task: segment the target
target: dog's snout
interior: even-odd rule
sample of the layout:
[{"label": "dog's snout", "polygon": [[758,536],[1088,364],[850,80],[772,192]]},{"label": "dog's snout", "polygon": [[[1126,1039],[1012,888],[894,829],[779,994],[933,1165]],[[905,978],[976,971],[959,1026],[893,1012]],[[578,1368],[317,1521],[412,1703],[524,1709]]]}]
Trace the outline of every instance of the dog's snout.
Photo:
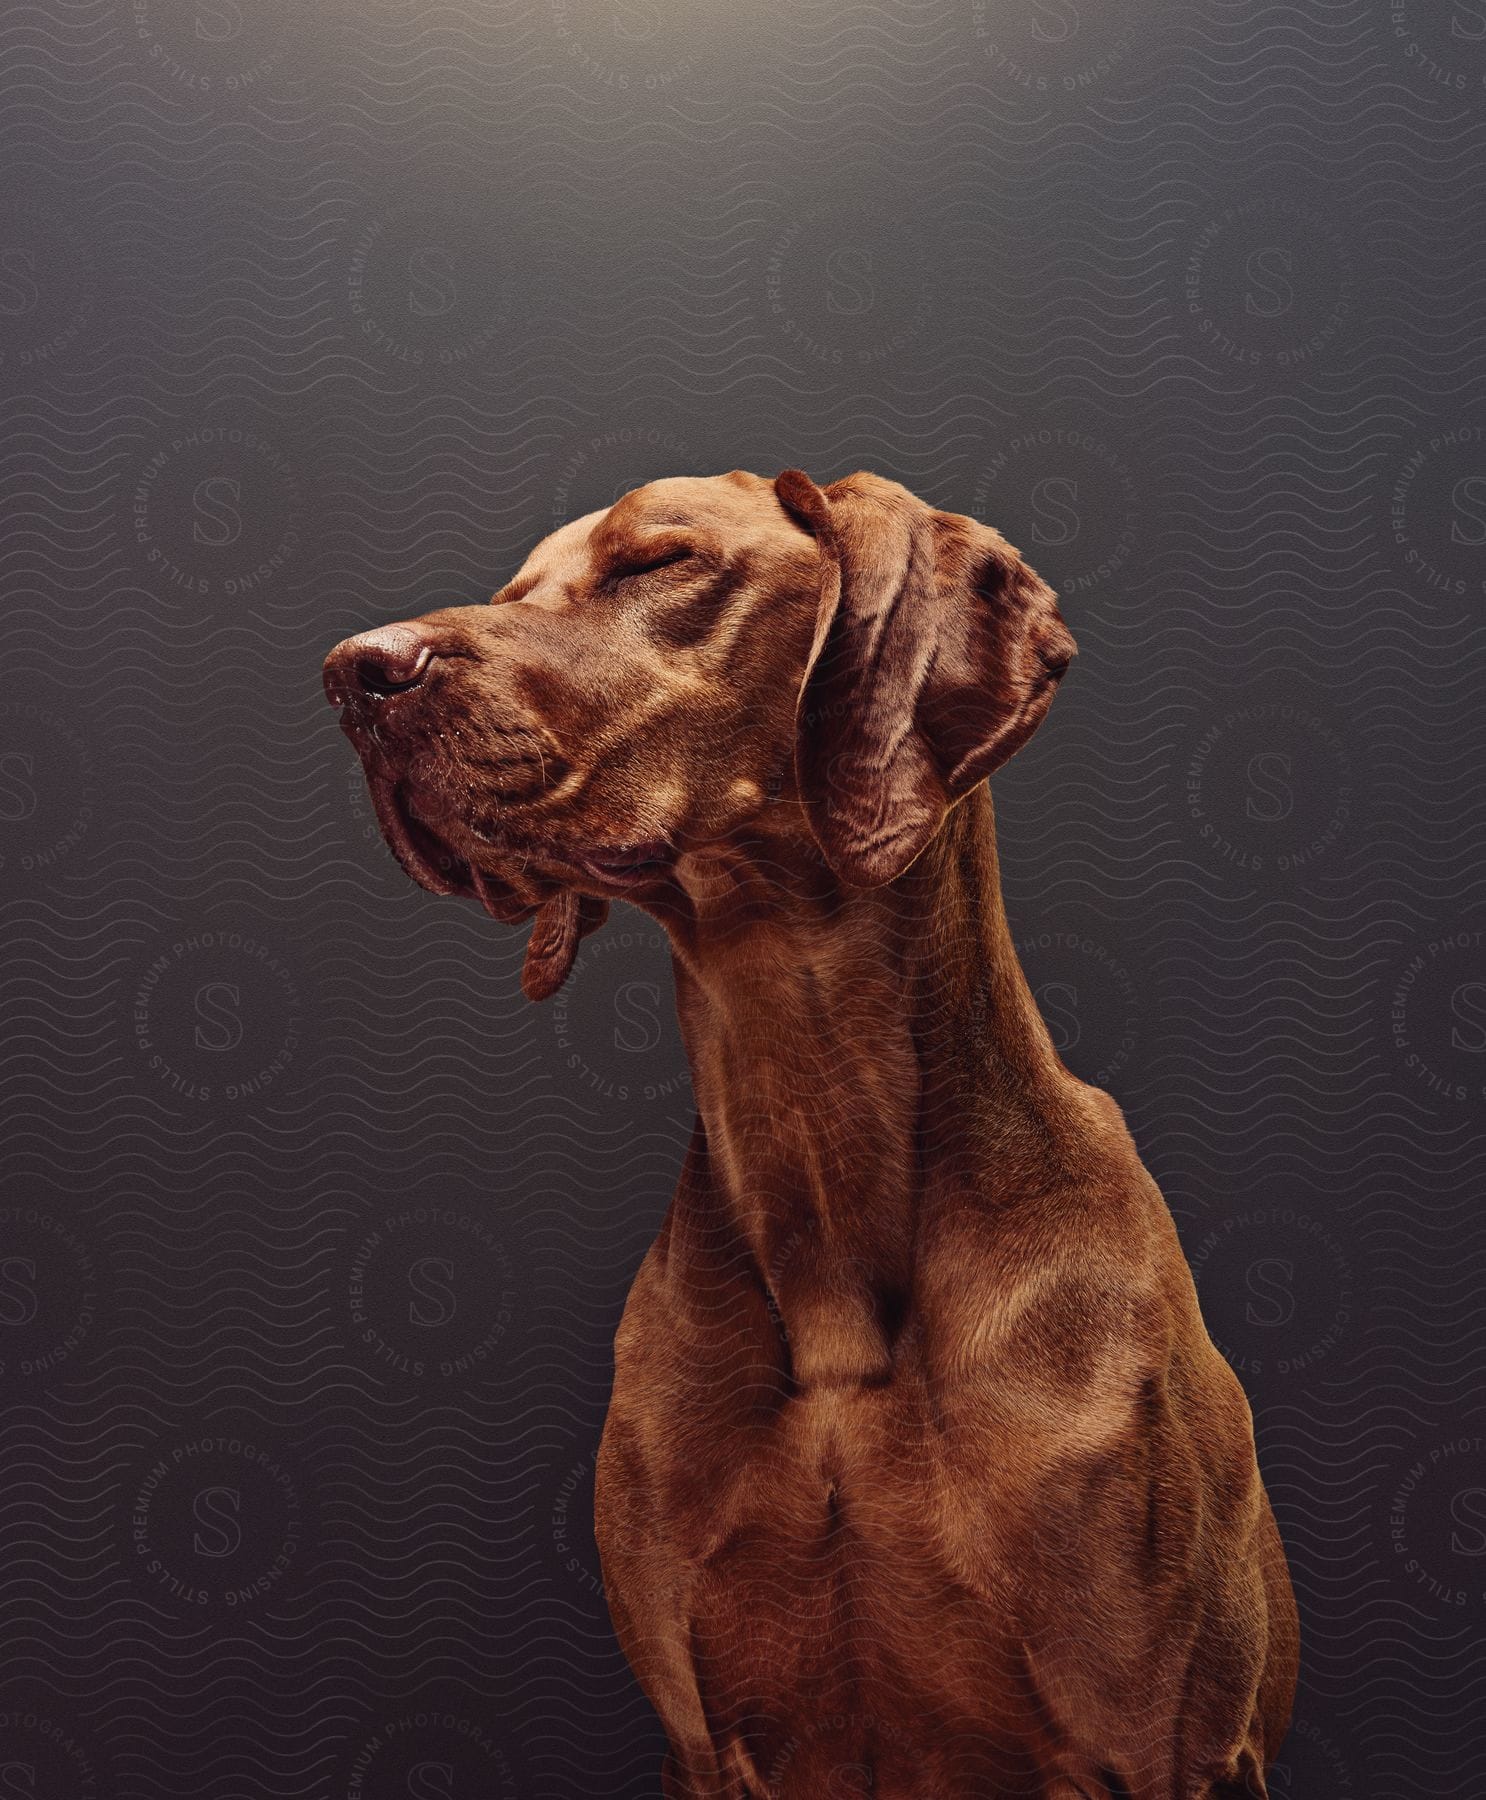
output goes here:
[{"label": "dog's snout", "polygon": [[433,647],[415,625],[400,623],[379,627],[346,639],[328,654],[324,667],[324,685],[331,704],[339,707],[358,695],[386,696],[418,686],[433,659]]}]

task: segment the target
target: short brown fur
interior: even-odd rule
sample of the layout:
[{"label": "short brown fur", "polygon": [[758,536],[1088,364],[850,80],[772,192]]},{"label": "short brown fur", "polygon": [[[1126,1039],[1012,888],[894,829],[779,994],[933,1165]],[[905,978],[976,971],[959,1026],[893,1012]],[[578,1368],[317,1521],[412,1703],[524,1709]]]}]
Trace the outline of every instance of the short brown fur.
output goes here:
[{"label": "short brown fur", "polygon": [[888,1800],[1259,1800],[1289,1717],[1298,1650],[1294,1602],[1239,1383],[1207,1337],[1171,1217],[1109,1096],[1076,1080],[1059,1061],[1017,961],[1002,904],[988,775],[1035,730],[1074,651],[1051,592],[997,533],[866,474],[822,488],[793,472],[657,482],[545,539],[491,608],[452,608],[339,645],[325,669],[395,854],[424,886],[477,895],[497,919],[534,921],[522,983],[533,998],[553,993],[614,897],[642,906],[667,928],[699,1113],[674,1200],[625,1305],[597,1477],[596,1528],[615,1629],[671,1740],[662,1789],[671,1800],[816,1800],[856,1792]]}]

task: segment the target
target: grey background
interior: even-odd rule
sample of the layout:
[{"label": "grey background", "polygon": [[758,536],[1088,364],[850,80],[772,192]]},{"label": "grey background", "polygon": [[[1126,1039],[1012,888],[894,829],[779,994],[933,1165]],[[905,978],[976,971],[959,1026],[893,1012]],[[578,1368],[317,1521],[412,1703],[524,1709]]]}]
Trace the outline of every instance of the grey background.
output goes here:
[{"label": "grey background", "polygon": [[1481,158],[1486,144],[1486,7],[1478,0],[1335,0],[1304,10],[1240,0],[805,0],[271,0],[11,0],[0,23],[5,696],[0,708],[3,1084],[0,1792],[91,1796],[652,1796],[659,1736],[609,1632],[587,1517],[613,1330],[629,1278],[664,1212],[691,1114],[659,931],[621,906],[549,1006],[519,997],[520,936],[407,883],[378,840],[355,762],[318,690],[322,652],[354,628],[492,592],[544,531],[655,474],[801,465],[822,481],[867,466],[1002,527],[1059,589],[1082,652],[1041,735],[996,781],[1009,908],[1031,977],[1071,1067],[1114,1091],[1180,1223],[1212,1331],[1245,1379],[1305,1618],[1304,1693],[1275,1793],[1310,1800],[1479,1795],[1485,1782],[1486,1453],[1480,1187],[1486,1047],[1481,754],[1486,546]]}]

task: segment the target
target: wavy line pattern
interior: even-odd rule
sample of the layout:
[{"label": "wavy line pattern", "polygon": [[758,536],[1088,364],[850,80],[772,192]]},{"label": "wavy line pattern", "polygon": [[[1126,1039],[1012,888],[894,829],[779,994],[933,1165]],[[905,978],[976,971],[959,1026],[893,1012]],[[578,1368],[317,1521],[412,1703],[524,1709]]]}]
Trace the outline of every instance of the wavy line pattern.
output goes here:
[{"label": "wavy line pattern", "polygon": [[822,481],[867,466],[1002,527],[1059,590],[1082,652],[1048,727],[996,782],[1008,903],[1027,972],[1069,1066],[1115,1092],[1178,1219],[1213,1335],[1246,1383],[1305,1618],[1305,1686],[1278,1793],[1444,1800],[1486,1787],[1480,1642],[1486,1614],[1486,1327],[1476,1298],[1486,1266],[1486,796],[1479,687],[1486,672],[1486,352],[1482,340],[1486,25],[1479,0],[929,0],[742,0],[723,10],[640,0],[373,0],[322,10],[278,0],[11,0],[0,20],[0,351],[8,674],[0,710],[4,1188],[0,1211],[0,1576],[11,1654],[0,1700],[0,1759],[43,1791],[146,1800],[458,1793],[635,1800],[654,1793],[660,1737],[609,1628],[588,1511],[618,1308],[674,1185],[693,1111],[658,928],[621,907],[546,1009],[520,998],[520,940],[402,879],[318,689],[324,649],[354,629],[493,591],[543,533],[655,475],[801,465]]}]

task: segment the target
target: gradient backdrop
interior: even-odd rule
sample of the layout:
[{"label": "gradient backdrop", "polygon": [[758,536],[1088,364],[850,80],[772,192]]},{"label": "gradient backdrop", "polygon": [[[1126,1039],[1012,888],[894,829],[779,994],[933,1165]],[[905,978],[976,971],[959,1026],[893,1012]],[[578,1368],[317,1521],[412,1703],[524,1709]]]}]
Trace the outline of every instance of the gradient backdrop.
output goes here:
[{"label": "gradient backdrop", "polygon": [[1305,1616],[1305,1685],[1276,1795],[1301,1800],[1478,1796],[1486,1785],[1486,1243],[1483,683],[1486,679],[1485,4],[1482,0],[688,0],[8,0],[1,25],[0,367],[5,393],[0,837],[3,1082],[0,1793],[49,1800],[636,1800],[656,1794],[659,1732],[611,1637],[591,1535],[591,1472],[625,1288],[665,1209],[692,1113],[661,933],[621,905],[548,1006],[520,998],[521,934],[413,887],[387,854],[318,680],[323,651],[354,629],[494,591],[543,533],[653,475],[801,465],[822,481],[865,466],[1000,526],[1059,590],[1082,652],[1041,735],[996,782],[1010,912],[1032,982],[1070,1066],[1114,1092],[1179,1221],[1212,1332],[1245,1380]]}]

